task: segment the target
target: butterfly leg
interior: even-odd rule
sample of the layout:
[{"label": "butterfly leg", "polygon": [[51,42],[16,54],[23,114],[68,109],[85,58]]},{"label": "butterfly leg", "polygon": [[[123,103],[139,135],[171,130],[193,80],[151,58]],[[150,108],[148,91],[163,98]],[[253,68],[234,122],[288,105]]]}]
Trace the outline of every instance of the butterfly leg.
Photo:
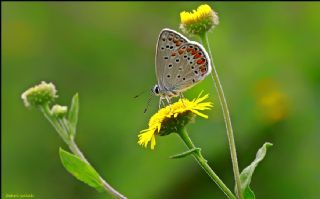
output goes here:
[{"label": "butterfly leg", "polygon": [[164,101],[163,102],[164,97],[160,97],[159,102],[159,109],[161,109],[161,104],[162,104],[164,108],[166,105]]},{"label": "butterfly leg", "polygon": [[180,97],[180,98],[184,106],[185,108],[186,106],[184,102],[184,98],[185,98],[182,92],[179,93]]},{"label": "butterfly leg", "polygon": [[167,101],[170,108],[170,111],[172,111],[171,104],[171,102],[168,96],[165,97]]},{"label": "butterfly leg", "polygon": [[163,100],[161,102],[164,108],[166,106]]},{"label": "butterfly leg", "polygon": [[162,97],[160,97],[159,100],[159,110],[161,108],[161,104],[163,104]]}]

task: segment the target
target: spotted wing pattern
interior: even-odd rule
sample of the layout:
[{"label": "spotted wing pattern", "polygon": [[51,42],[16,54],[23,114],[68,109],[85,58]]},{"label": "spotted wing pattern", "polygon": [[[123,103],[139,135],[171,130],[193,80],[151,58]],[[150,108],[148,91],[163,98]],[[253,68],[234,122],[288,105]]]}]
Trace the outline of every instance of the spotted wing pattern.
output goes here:
[{"label": "spotted wing pattern", "polygon": [[[170,69],[174,68],[174,63],[171,63],[172,56],[172,53],[177,51],[179,47],[180,47],[188,42],[188,39],[186,38],[182,35],[173,30],[167,29],[163,29],[160,33],[158,39],[156,53],[156,73],[158,84],[161,89],[164,89],[164,83],[168,81],[164,77],[167,76],[166,71],[168,73]],[[165,67],[167,66],[168,68]],[[166,88],[169,89],[171,88]]]},{"label": "spotted wing pattern", "polygon": [[211,68],[210,61],[209,57],[202,45],[196,42],[189,40],[179,33],[169,29],[163,29],[160,33],[158,40],[157,50],[156,55],[156,73],[159,87],[163,90],[181,92],[190,88],[197,83],[202,80],[211,72]]},{"label": "spotted wing pattern", "polygon": [[172,72],[172,77],[167,77],[166,72],[170,75],[170,69],[165,70],[165,78],[168,80],[163,83],[174,91],[182,92],[183,91],[190,88],[205,78],[211,71],[210,59],[209,59],[208,55],[204,49],[199,43],[190,41],[190,42],[183,45],[171,54],[171,61],[177,63],[175,68]]}]

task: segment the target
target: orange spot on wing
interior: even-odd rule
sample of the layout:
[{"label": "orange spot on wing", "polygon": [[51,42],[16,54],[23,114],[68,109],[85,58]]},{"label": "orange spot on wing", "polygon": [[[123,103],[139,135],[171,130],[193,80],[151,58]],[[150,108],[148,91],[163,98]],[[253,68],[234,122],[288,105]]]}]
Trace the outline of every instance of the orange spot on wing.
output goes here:
[{"label": "orange spot on wing", "polygon": [[201,65],[199,68],[201,73],[201,76],[204,76],[205,75],[207,71],[207,67],[205,65]]},{"label": "orange spot on wing", "polygon": [[178,52],[180,54],[181,54],[185,51],[183,49],[179,49]]},{"label": "orange spot on wing", "polygon": [[194,57],[194,59],[197,59],[201,57],[202,55],[199,53],[197,53]]},{"label": "orange spot on wing", "polygon": [[191,52],[192,55],[194,55],[198,52],[196,50],[192,49]]},{"label": "orange spot on wing", "polygon": [[197,64],[201,65],[201,64],[205,63],[205,59],[204,58],[200,58],[202,59],[197,60]]},{"label": "orange spot on wing", "polygon": [[176,56],[176,53],[174,52],[170,55],[172,56]]}]

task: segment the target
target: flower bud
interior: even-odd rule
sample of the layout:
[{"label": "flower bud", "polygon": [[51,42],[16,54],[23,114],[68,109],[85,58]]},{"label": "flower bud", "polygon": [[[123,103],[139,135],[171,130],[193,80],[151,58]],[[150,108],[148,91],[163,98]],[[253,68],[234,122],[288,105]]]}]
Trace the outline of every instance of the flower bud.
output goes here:
[{"label": "flower bud", "polygon": [[188,12],[184,11],[180,13],[180,17],[181,21],[180,28],[184,33],[191,35],[203,35],[203,34],[211,29],[219,23],[219,19],[216,12],[213,11],[209,5],[205,4],[206,5],[201,5],[196,9],[198,10],[193,10],[193,12]]},{"label": "flower bud", "polygon": [[22,99],[26,107],[35,106],[40,106],[49,103],[53,102],[55,98],[59,97],[56,95],[57,91],[54,84],[50,83],[46,83],[45,81],[42,81],[41,84],[35,86],[25,91],[21,96]]},{"label": "flower bud", "polygon": [[67,114],[68,108],[67,106],[54,105],[51,110],[51,113],[55,116],[59,118],[62,118]]}]

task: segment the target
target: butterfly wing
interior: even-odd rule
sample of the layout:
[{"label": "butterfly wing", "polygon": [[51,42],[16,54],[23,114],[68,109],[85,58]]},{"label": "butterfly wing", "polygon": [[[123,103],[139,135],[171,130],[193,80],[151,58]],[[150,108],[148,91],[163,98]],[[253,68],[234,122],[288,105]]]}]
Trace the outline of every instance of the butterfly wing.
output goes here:
[{"label": "butterfly wing", "polygon": [[180,92],[184,91],[190,88],[205,78],[211,71],[211,62],[209,57],[203,46],[197,42],[191,41],[182,45],[174,52],[174,56],[172,58],[177,64],[174,66],[176,67],[173,71],[172,76],[173,74],[173,79],[168,78],[167,82],[165,81],[164,85],[172,85],[173,91]]},{"label": "butterfly wing", "polygon": [[163,29],[160,33],[158,38],[156,50],[156,59],[155,57],[156,63],[155,62],[156,68],[156,75],[158,83],[159,86],[161,90],[168,90],[172,89],[173,83],[168,81],[167,76],[171,74],[173,68],[176,68],[176,64],[172,61],[172,53],[177,51],[178,48],[183,45],[190,41],[187,41],[189,40],[179,33],[173,30],[169,29]]}]

